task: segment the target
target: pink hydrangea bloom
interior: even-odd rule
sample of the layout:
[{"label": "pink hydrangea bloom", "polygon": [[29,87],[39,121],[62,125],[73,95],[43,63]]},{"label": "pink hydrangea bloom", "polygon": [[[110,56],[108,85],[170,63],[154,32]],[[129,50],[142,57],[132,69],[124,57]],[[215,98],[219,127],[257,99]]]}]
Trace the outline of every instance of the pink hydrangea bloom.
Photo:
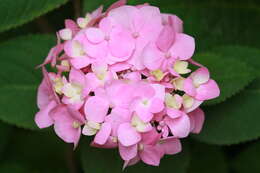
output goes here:
[{"label": "pink hydrangea bloom", "polygon": [[[105,148],[118,148],[120,156],[124,161],[123,169],[140,161],[149,165],[158,166],[162,157],[166,155],[173,155],[182,151],[181,139],[187,137],[191,133],[198,133],[202,130],[205,117],[203,110],[199,107],[204,101],[218,97],[220,93],[218,85],[210,76],[209,70],[199,63],[192,60],[195,49],[195,39],[183,32],[183,21],[175,15],[161,13],[158,8],[147,4],[143,4],[135,6],[126,5],[126,0],[119,0],[104,12],[102,6],[93,12],[79,18],[75,21],[69,19],[65,20],[65,28],[57,32],[57,44],[50,51],[45,61],[41,64],[43,75],[43,79],[38,89],[37,103],[39,111],[35,116],[35,122],[39,128],[45,128],[53,125],[55,133],[63,140],[68,143],[73,143],[76,148],[81,136],[93,136],[92,147]],[[50,64],[56,73],[47,71],[44,67]],[[194,71],[188,68],[190,64],[198,68]]]}]

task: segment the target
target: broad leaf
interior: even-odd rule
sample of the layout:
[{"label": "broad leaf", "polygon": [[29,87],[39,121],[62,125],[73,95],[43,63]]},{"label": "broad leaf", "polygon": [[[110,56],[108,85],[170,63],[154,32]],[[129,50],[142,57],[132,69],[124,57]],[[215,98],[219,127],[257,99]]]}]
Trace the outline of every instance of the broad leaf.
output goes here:
[{"label": "broad leaf", "polygon": [[[108,149],[92,148],[85,145],[82,150],[81,153],[81,160],[84,172],[89,172],[95,170],[95,173],[111,173],[109,172],[117,173],[121,173],[122,171],[123,166],[123,162],[120,157],[118,152],[114,149]],[[188,147],[184,147],[182,152],[176,155],[168,156],[167,156],[162,159],[159,167],[150,166],[143,163],[139,163],[135,165],[128,167],[123,172],[130,173],[143,172],[156,173],[160,172],[167,173],[171,173],[174,167],[174,172],[179,173],[185,173],[188,167],[190,158],[189,156],[189,152]]]},{"label": "broad leaf", "polygon": [[189,168],[187,173],[226,173],[228,172],[226,159],[224,153],[220,147],[213,146],[207,145],[200,143],[193,143],[191,149],[191,160]]},{"label": "broad leaf", "polygon": [[37,111],[36,104],[36,90],[41,80],[41,70],[36,70],[35,66],[39,64],[43,61],[47,54],[49,50],[55,43],[54,38],[49,36],[43,35],[32,35],[30,36],[26,36],[11,40],[4,43],[0,44],[0,52],[1,66],[2,68],[0,74],[0,103],[1,107],[0,112],[0,119],[8,123],[16,125],[20,127],[32,129],[36,129],[34,121],[34,115]]},{"label": "broad leaf", "polygon": [[259,71],[260,63],[260,49],[253,48],[244,46],[233,46],[229,45],[227,46],[217,47],[212,50],[215,53],[226,58],[232,58],[236,60],[237,61],[242,61],[247,63],[248,65],[249,66],[255,69],[255,72],[259,78],[260,76],[260,69]]},{"label": "broad leaf", "polygon": [[260,172],[259,158],[260,154],[260,142],[258,141],[255,143],[250,145],[243,151],[242,151],[235,157],[233,166],[236,172],[237,173],[256,173]]},{"label": "broad leaf", "polygon": [[204,65],[208,68],[211,74],[211,78],[212,78],[217,81],[218,84],[220,88],[221,93],[219,97],[215,99],[205,102],[206,105],[210,105],[222,102],[228,98],[234,95],[246,87],[255,77],[253,69],[248,66],[247,64],[242,61],[238,61],[227,57],[229,56],[227,55],[218,55],[210,53],[205,53],[201,54],[197,54],[193,59]]},{"label": "broad leaf", "polygon": [[63,4],[67,2],[67,0],[18,0],[14,2],[15,1],[5,0],[1,0],[0,11],[0,22],[1,20],[0,27],[0,32],[4,31],[13,27],[15,27],[25,23],[56,8]]},{"label": "broad leaf", "polygon": [[207,143],[213,144],[224,145],[237,144],[243,142],[252,140],[260,137],[260,128],[259,123],[260,119],[259,115],[260,109],[259,105],[260,101],[260,79],[258,79],[243,91],[237,95],[233,97],[226,102],[213,106],[205,108],[206,114],[206,119],[204,127],[199,135],[195,135],[194,138]]}]

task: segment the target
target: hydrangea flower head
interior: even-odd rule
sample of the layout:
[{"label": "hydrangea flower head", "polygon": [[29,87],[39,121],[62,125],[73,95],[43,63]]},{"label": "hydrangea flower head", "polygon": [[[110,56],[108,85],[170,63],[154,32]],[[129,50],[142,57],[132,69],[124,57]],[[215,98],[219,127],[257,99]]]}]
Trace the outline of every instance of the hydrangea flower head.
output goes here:
[{"label": "hydrangea flower head", "polygon": [[[191,133],[199,133],[202,129],[205,117],[204,112],[199,107],[204,101],[218,97],[220,93],[217,83],[210,77],[210,73],[207,68],[192,60],[195,49],[195,41],[193,37],[183,33],[183,21],[175,15],[162,13],[159,8],[146,4],[134,6],[126,5],[125,0],[119,0],[104,12],[102,7],[74,21],[69,19],[65,21],[65,27],[57,32],[57,44],[50,51],[46,59],[40,66],[43,73],[43,79],[38,89],[37,103],[40,110],[35,117],[35,121],[39,128],[45,128],[53,125],[57,135],[67,143],[73,143],[76,148],[81,136],[94,136],[91,146],[101,148],[118,148],[120,157],[124,160],[124,167],[132,165],[140,161],[153,166],[158,166],[163,155],[174,155],[182,150],[181,139],[187,137]],[[45,68],[49,63],[54,71],[48,72]],[[191,64],[197,68],[194,72],[189,68]]]}]

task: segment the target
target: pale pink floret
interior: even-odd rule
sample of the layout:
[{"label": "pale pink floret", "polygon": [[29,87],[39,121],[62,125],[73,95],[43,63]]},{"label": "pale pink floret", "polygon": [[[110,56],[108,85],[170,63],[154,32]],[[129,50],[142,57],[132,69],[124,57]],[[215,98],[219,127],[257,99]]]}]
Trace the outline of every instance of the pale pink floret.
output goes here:
[{"label": "pale pink floret", "polygon": [[132,86],[135,85],[131,82],[120,80],[115,80],[105,86],[105,90],[108,98],[110,102],[111,107],[117,107],[129,109],[130,106],[135,96],[134,95],[136,87]]},{"label": "pale pink floret", "polygon": [[169,21],[169,17],[171,17],[171,22],[172,22],[171,24],[176,32],[178,33],[182,33],[183,31],[183,22],[178,16],[170,14],[162,14],[162,21],[163,25],[170,25]]},{"label": "pale pink floret", "polygon": [[163,156],[165,154],[169,155],[173,155],[178,153],[181,152],[182,148],[181,143],[179,139],[175,137],[166,137],[168,138],[164,138],[159,141],[159,145],[158,143],[160,149],[162,153]]},{"label": "pale pink floret", "polygon": [[86,41],[86,39],[84,33],[80,32],[82,33],[78,33],[73,39],[66,42],[64,46],[64,50],[66,54],[70,57],[70,61],[71,63],[74,68],[79,69],[87,66],[91,63],[91,59],[90,58],[86,53],[84,49],[84,44]]},{"label": "pale pink floret", "polygon": [[72,36],[75,36],[77,32],[78,33],[80,30],[80,29],[76,23],[72,20],[70,19],[66,19],[65,22],[65,28],[71,30],[72,34]]},{"label": "pale pink floret", "polygon": [[164,121],[165,123],[169,128],[171,132],[175,137],[184,138],[188,136],[190,131],[190,121],[189,116],[184,113],[182,113],[177,116],[176,115],[178,114],[173,114],[176,116],[171,116],[168,114],[170,116],[165,117]]},{"label": "pale pink floret", "polygon": [[160,137],[160,133],[159,135],[155,130],[153,130],[146,133],[143,133],[141,137],[143,139],[137,144],[135,144],[131,146],[127,146],[119,145],[119,151],[120,155],[125,162],[125,163],[124,167],[129,166],[136,163],[140,160],[141,160],[147,164],[155,166],[158,166],[160,162],[162,155],[161,151],[157,143]]},{"label": "pale pink floret", "polygon": [[196,133],[196,134],[200,133],[201,130],[203,126],[205,118],[205,115],[202,109],[198,108],[188,114],[189,117],[191,122],[191,126],[190,130],[192,133]]},{"label": "pale pink floret", "polygon": [[189,95],[200,101],[207,100],[215,98],[219,96],[220,92],[219,88],[217,84],[214,80],[210,79],[210,77],[208,69],[204,67],[200,68],[191,74],[189,78],[187,78],[184,82],[184,91]]},{"label": "pale pink floret", "polygon": [[[195,48],[195,43],[193,38],[192,37],[182,33],[179,33],[173,29],[176,29],[171,25],[166,24],[161,31],[159,36],[155,42],[149,44],[144,48],[143,53],[143,62],[145,66],[146,67],[150,70],[162,69],[165,70],[165,65],[168,69],[167,65],[171,65],[175,60],[187,60],[191,58],[194,52]],[[172,16],[170,16],[168,21],[173,21]],[[173,22],[169,22],[170,24]]]},{"label": "pale pink floret", "polygon": [[[94,142],[99,145],[104,145],[107,141],[110,135],[112,128],[111,124],[109,123],[103,123],[108,112],[109,107],[109,103],[106,99],[96,96],[92,96],[94,97],[89,98],[85,104],[84,109],[85,116],[87,121],[83,129],[83,134],[89,136],[96,135],[94,139]],[[99,107],[98,108],[98,109],[95,108]]]},{"label": "pale pink floret", "polygon": [[144,69],[144,67],[141,61],[140,57],[142,53],[143,48],[150,42],[153,42],[158,36],[162,27],[161,17],[159,9],[157,7],[149,6],[143,6],[138,8],[131,6],[123,6],[121,7],[113,10],[107,15],[110,17],[115,21],[116,25],[118,25],[122,26],[124,30],[128,31],[128,32],[134,40],[135,42],[135,51],[129,62],[130,64],[134,65],[135,68],[139,70]]},{"label": "pale pink floret", "polygon": [[51,126],[53,123],[53,121],[49,114],[53,108],[54,109],[60,102],[60,101],[54,90],[48,73],[44,67],[43,66],[42,71],[44,77],[38,89],[37,98],[37,103],[38,107],[40,110],[35,116],[35,121],[38,127],[41,128],[45,128]]},{"label": "pale pink floret", "polygon": [[131,120],[131,114],[129,110],[128,109],[118,108],[114,108],[109,115],[105,117],[105,123],[109,123],[111,127],[111,131],[108,132],[110,133],[108,138],[106,138],[106,142],[102,144],[99,144],[95,143],[95,139],[91,145],[103,148],[112,148],[117,147],[118,143],[118,129],[120,125]]},{"label": "pale pink floret", "polygon": [[64,82],[64,84],[62,88],[62,92],[64,95],[62,99],[62,102],[69,105],[73,106],[75,109],[79,109],[83,104],[84,103],[84,99],[86,98],[90,91],[86,86],[86,82],[87,82],[84,74],[82,71],[72,68],[69,75],[69,81],[63,80]]},{"label": "pale pink floret", "polygon": [[97,62],[93,62],[91,66],[92,72],[86,74],[86,78],[87,86],[88,87],[90,91],[94,91],[99,88],[102,87],[104,87],[106,83],[108,83],[113,80],[117,79],[117,74],[113,71],[108,69],[108,65],[106,63],[99,61],[95,61]]},{"label": "pale pink floret", "polygon": [[148,84],[143,83],[139,83],[135,92],[135,95],[136,97],[131,106],[130,109],[136,112],[139,117],[145,122],[149,122],[153,117],[153,114],[162,111],[164,107],[164,98],[165,94],[164,92],[165,88],[163,85],[155,84],[150,85]]},{"label": "pale pink floret", "polygon": [[84,117],[82,114],[73,108],[63,105],[61,105],[57,107],[51,112],[51,117],[54,121],[54,129],[57,135],[66,142],[69,143],[73,143],[74,145],[74,147],[76,147],[79,141],[81,134],[81,125],[85,122]]}]

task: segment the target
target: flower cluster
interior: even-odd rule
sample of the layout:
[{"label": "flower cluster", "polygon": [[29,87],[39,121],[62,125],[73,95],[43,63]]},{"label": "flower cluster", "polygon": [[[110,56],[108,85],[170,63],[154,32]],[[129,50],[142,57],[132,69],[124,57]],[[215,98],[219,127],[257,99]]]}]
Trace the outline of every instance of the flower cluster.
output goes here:
[{"label": "flower cluster", "polygon": [[[125,5],[125,0],[120,0],[112,5],[107,11],[103,12],[101,7],[82,18],[78,18],[76,22],[69,20],[65,20],[65,28],[57,33],[58,41],[56,46],[52,48],[41,66],[44,78],[39,87],[37,102],[40,110],[35,117],[35,121],[39,128],[44,128],[54,125],[54,129],[57,135],[66,142],[71,143],[76,147],[82,134],[94,137],[91,146],[103,148],[113,148],[118,147],[120,156],[125,162],[125,166],[133,165],[140,160],[150,165],[159,165],[161,158],[166,154],[172,155],[181,151],[180,139],[186,137],[191,133],[200,133],[204,120],[204,113],[199,107],[202,102],[219,96],[220,91],[215,81],[210,78],[210,74],[207,68],[191,59],[195,49],[195,43],[192,37],[183,33],[183,23],[177,16],[170,14],[164,14],[156,7],[145,4],[134,6]],[[47,72],[44,66],[48,64],[52,66],[55,72]],[[188,66],[193,66],[193,72]]]}]

